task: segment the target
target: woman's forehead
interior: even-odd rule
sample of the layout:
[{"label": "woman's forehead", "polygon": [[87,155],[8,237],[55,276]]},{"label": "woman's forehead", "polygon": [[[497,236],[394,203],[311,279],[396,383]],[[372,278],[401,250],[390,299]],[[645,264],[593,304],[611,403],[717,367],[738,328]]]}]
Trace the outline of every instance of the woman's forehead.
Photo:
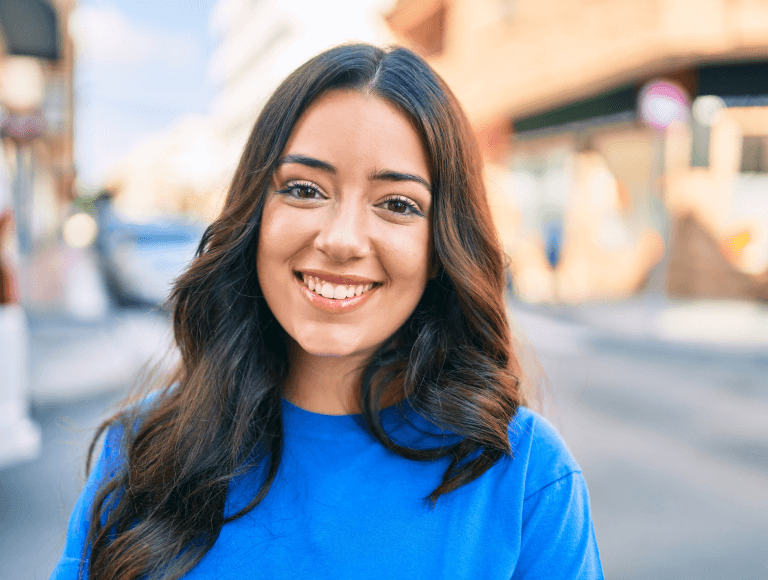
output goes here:
[{"label": "woman's forehead", "polygon": [[369,164],[379,170],[391,170],[418,175],[431,184],[427,152],[420,136],[408,118],[394,105],[382,97],[349,90],[335,90],[325,94],[312,103],[302,115],[294,127],[281,157],[297,154],[320,159],[340,168],[354,164]]}]

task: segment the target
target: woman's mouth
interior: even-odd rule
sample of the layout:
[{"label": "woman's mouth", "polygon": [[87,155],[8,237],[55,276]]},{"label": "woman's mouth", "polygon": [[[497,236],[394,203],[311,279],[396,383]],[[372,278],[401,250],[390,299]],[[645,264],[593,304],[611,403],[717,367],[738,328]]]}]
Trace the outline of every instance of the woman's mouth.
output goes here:
[{"label": "woman's mouth", "polygon": [[315,276],[309,275],[302,273],[296,273],[300,276],[303,283],[312,293],[327,299],[340,300],[351,298],[365,294],[378,285],[374,282],[354,285],[336,284],[319,278]]},{"label": "woman's mouth", "polygon": [[382,284],[377,282],[356,278],[358,277],[328,275],[326,279],[318,275],[301,272],[295,272],[297,281],[300,285],[301,292],[312,305],[328,313],[345,313],[355,310],[365,304]]}]

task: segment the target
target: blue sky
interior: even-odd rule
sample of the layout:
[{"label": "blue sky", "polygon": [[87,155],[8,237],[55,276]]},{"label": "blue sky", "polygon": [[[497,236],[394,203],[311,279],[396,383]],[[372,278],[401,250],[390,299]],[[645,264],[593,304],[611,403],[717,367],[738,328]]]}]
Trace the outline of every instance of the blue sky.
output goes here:
[{"label": "blue sky", "polygon": [[150,135],[174,125],[184,115],[207,112],[214,89],[206,74],[213,43],[207,27],[214,0],[81,0],[72,22],[72,31],[79,49],[75,78],[75,140],[78,175],[85,187],[98,187],[112,165]]}]

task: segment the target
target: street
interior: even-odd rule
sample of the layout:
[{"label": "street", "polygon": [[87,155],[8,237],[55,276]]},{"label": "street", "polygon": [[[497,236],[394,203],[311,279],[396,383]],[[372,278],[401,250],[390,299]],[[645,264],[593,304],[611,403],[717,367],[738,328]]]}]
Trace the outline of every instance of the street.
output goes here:
[{"label": "street", "polygon": [[[709,357],[646,352],[639,349],[582,346],[574,336],[566,341],[532,339],[549,384],[544,390],[547,417],[559,429],[582,467],[590,489],[594,523],[606,578],[617,580],[768,579],[768,420],[768,360],[735,356]],[[34,405],[31,415],[43,428],[43,454],[37,461],[0,470],[0,578],[47,579],[63,546],[67,519],[83,481],[85,451],[92,432],[121,394],[113,391],[79,403]]]},{"label": "street", "polygon": [[627,580],[644,579],[768,579],[768,369],[768,363],[733,359],[710,360],[639,356],[630,352],[551,353],[538,350],[556,403],[549,417],[560,430],[583,469],[590,490],[594,522],[606,578]]},{"label": "street", "polygon": [[69,515],[85,480],[85,459],[90,440],[101,419],[108,417],[108,410],[121,398],[118,393],[113,392],[85,401],[67,403],[34,405],[31,415],[42,427],[43,446],[41,454],[36,461],[0,469],[0,578],[24,580],[48,578],[63,548]]}]

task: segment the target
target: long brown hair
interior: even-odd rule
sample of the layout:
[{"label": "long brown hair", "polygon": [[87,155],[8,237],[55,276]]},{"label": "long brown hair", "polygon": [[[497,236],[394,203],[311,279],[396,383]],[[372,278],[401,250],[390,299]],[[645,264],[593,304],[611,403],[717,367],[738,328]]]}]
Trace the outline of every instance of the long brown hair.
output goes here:
[{"label": "long brown hair", "polygon": [[[438,498],[479,477],[510,450],[507,428],[519,405],[524,404],[504,306],[505,263],[486,200],[477,146],[464,114],[450,90],[422,59],[402,47],[385,50],[367,45],[344,45],[320,54],[299,68],[282,83],[261,112],[248,140],[221,213],[205,232],[195,260],[177,281],[171,296],[174,336],[182,357],[173,381],[158,397],[119,414],[104,426],[121,424],[123,458],[120,471],[102,484],[94,500],[85,555],[90,579],[126,580],[145,576],[177,578],[198,563],[216,541],[223,525],[249,512],[265,497],[277,473],[282,447],[281,386],[288,369],[285,335],[261,296],[256,269],[256,251],[262,210],[275,166],[296,122],[312,101],[331,89],[359,90],[394,103],[412,121],[428,152],[433,191],[432,227],[437,275],[428,282],[423,297],[408,321],[374,356],[364,371],[358,401],[366,427],[381,443],[406,458],[428,461],[447,456],[452,458],[440,484],[425,500],[434,505]],[[419,450],[401,446],[391,440],[378,418],[386,396],[393,386],[400,389],[412,407],[433,423],[462,437],[458,443]],[[225,515],[226,492],[232,477],[257,464],[265,466],[266,477],[248,505],[237,513]]]}]

